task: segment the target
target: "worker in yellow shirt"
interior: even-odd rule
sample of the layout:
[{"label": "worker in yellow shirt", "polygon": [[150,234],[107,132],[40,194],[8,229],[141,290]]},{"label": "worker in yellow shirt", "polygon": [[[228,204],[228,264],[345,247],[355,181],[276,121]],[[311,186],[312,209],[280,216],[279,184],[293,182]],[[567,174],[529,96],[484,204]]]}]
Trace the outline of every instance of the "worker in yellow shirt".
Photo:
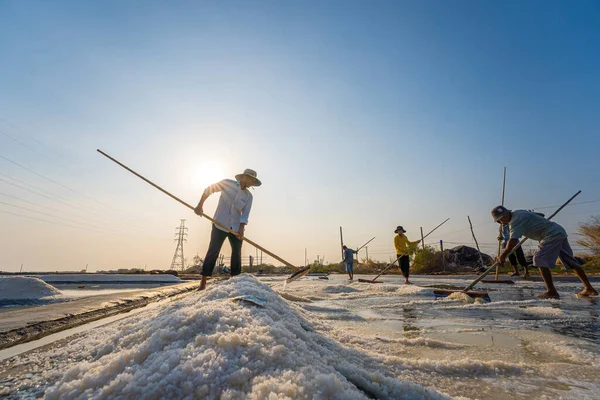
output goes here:
[{"label": "worker in yellow shirt", "polygon": [[394,244],[400,268],[405,279],[405,284],[410,284],[409,279],[409,253],[412,249],[411,247],[416,245],[421,241],[419,240],[412,242],[403,234],[406,232],[402,226],[397,226],[396,230],[393,232],[397,234],[394,238]]}]

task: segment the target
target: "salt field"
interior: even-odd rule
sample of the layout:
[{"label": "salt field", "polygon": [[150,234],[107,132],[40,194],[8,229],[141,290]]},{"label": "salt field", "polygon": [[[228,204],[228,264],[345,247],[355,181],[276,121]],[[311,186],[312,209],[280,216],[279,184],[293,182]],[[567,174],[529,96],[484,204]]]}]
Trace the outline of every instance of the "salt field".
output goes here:
[{"label": "salt field", "polygon": [[[579,299],[571,295],[580,288],[577,282],[559,282],[557,286],[563,298],[559,300],[537,300],[532,296],[543,288],[541,283],[522,281],[490,291],[491,303],[474,302],[469,298],[434,300],[431,283],[444,283],[460,286],[469,282],[469,278],[414,277],[415,285],[401,285],[397,277],[384,277],[385,284],[350,283],[344,276],[330,276],[330,280],[307,278],[284,286],[282,277],[262,277],[260,281],[244,275],[181,299],[75,336],[71,338],[3,362],[0,367],[1,393],[9,398],[143,398],[427,398],[507,399],[556,398],[596,399],[600,390],[599,298]],[[235,301],[240,296],[254,296],[267,302]]]},{"label": "salt field", "polygon": [[472,400],[600,400],[600,0],[560,1],[389,0],[385,1],[244,1],[0,0],[0,177],[0,400],[210,400],[449,399]]},{"label": "salt field", "polygon": [[562,300],[538,300],[534,295],[543,291],[543,283],[519,280],[513,285],[481,284],[477,289],[489,291],[492,303],[479,302],[467,297],[456,300],[435,300],[430,285],[448,285],[465,287],[473,278],[441,277],[413,277],[414,285],[402,285],[399,277],[383,277],[384,284],[352,283],[340,276],[330,276],[330,280],[303,282],[287,286],[284,295],[332,328],[326,334],[343,344],[382,360],[397,378],[436,388],[453,396],[499,399],[512,398],[560,398],[597,399],[600,393],[599,355],[600,351],[600,298],[579,299],[573,295],[582,289],[578,281],[556,282]]},{"label": "salt field", "polygon": [[60,275],[18,276],[0,276],[0,313],[12,310],[16,307],[40,306],[60,302],[70,301],[80,298],[130,292],[134,290],[144,290],[183,283],[179,278],[171,275],[128,275],[78,274],[64,274]]}]

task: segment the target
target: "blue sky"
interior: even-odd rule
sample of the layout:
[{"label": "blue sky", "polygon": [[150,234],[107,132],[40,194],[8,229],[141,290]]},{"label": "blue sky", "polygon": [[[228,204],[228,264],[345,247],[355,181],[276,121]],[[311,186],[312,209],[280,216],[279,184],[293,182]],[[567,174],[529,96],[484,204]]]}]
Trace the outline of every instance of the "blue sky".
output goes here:
[{"label": "blue sky", "polygon": [[[312,259],[318,254],[330,261],[337,261],[340,224],[349,246],[357,246],[374,236],[369,255],[384,260],[393,253],[393,228],[401,223],[415,239],[421,226],[427,231],[446,218],[452,218],[430,241],[472,244],[466,216],[471,215],[479,241],[493,248],[496,232],[488,211],[501,200],[502,168],[508,166],[506,205],[517,209],[559,205],[580,188],[583,192],[575,202],[600,200],[600,162],[598,158],[600,115],[600,5],[593,1],[451,1],[316,1],[294,2],[262,1],[182,2],[143,1],[5,1],[0,4],[0,155],[43,175],[44,179],[0,157],[0,173],[48,192],[50,199],[0,181],[0,210],[23,215],[0,214],[2,236],[0,269],[11,270],[24,263],[32,268],[73,269],[88,263],[96,269],[146,265],[155,269],[170,263],[175,246],[171,236],[181,217],[189,219],[188,255],[205,254],[210,224],[97,155],[95,148],[103,149],[193,204],[206,184],[249,167],[257,170],[265,185],[254,191],[255,200],[247,236],[297,265],[304,262],[304,247]],[[567,208],[555,219],[573,233],[579,223],[598,213],[598,201]],[[62,221],[15,205],[80,222],[75,228],[38,220]],[[255,254],[247,245],[243,255]],[[89,231],[91,223],[103,232]]]}]

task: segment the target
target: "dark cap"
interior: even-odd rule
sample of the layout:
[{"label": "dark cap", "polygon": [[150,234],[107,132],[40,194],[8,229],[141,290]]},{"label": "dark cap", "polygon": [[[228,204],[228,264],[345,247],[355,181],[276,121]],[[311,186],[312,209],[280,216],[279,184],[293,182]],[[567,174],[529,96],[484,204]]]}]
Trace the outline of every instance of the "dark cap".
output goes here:
[{"label": "dark cap", "polygon": [[511,211],[500,204],[499,206],[494,207],[491,211],[492,216],[495,222],[497,222],[502,218],[507,215],[509,215]]}]

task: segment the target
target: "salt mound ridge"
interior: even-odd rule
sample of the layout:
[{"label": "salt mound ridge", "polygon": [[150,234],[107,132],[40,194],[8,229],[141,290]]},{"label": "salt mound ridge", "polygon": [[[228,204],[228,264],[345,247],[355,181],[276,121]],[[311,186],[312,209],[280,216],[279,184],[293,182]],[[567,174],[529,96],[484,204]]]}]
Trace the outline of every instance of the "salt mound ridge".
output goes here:
[{"label": "salt mound ridge", "polygon": [[38,300],[43,298],[61,296],[63,295],[59,290],[39,279],[34,277],[29,277],[12,276],[8,277],[0,277],[0,301],[19,300]]},{"label": "salt mound ridge", "polygon": [[[266,285],[246,275],[242,275],[197,294],[193,294],[159,309],[150,310],[92,331],[61,348],[53,349],[37,358],[51,358],[56,368],[33,383],[49,387],[45,394],[48,399],[110,398],[115,399],[161,398],[279,399],[364,399],[369,397],[403,399],[448,399],[445,395],[419,385],[394,379],[389,370],[373,368],[370,356],[342,346],[337,342],[314,331],[311,325],[300,313]],[[238,296],[259,296],[268,300],[264,308],[230,300]]]}]

